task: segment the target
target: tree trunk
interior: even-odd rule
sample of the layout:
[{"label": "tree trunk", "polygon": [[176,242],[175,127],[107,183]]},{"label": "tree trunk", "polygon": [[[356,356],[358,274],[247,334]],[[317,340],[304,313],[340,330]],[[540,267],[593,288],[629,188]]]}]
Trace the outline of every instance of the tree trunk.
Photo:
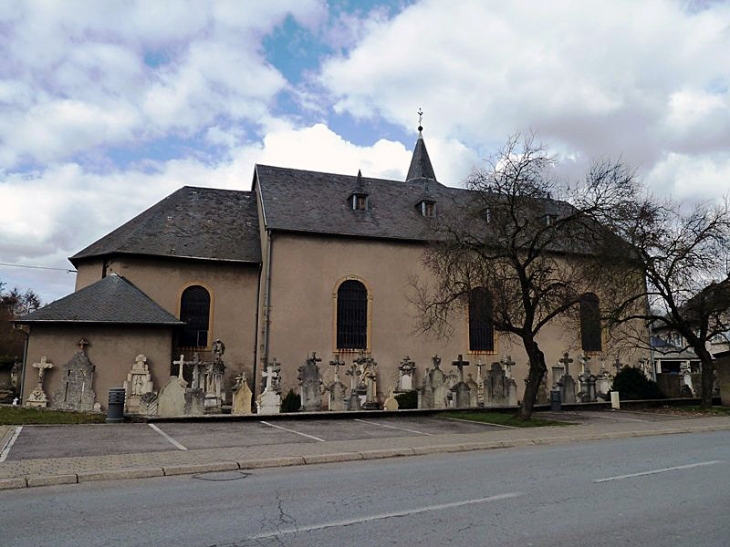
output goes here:
[{"label": "tree trunk", "polygon": [[714,361],[709,351],[702,344],[700,346],[694,349],[700,359],[701,363],[701,407],[706,409],[710,408],[712,404],[714,381]]},{"label": "tree trunk", "polygon": [[547,370],[544,353],[540,349],[536,341],[532,338],[523,338],[524,345],[529,361],[529,367],[528,378],[526,383],[525,392],[518,416],[522,420],[529,420],[532,415],[539,391],[540,384]]}]

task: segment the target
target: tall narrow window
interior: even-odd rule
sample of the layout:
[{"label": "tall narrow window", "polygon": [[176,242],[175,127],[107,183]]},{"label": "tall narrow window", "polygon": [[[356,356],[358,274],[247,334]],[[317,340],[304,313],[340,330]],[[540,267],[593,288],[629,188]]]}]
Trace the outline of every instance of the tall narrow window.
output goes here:
[{"label": "tall narrow window", "polygon": [[470,351],[494,351],[494,336],[492,296],[490,291],[482,287],[478,287],[471,290],[469,297],[469,347]]},{"label": "tall narrow window", "polygon": [[180,347],[207,347],[208,343],[209,318],[210,310],[210,295],[206,289],[200,286],[191,286],[186,288],[181,297],[180,318],[185,324],[180,340]]},{"label": "tall narrow window", "polygon": [[602,351],[602,332],[599,299],[594,293],[585,293],[580,300],[580,310],[581,342],[583,351],[590,352]]},{"label": "tall narrow window", "polygon": [[340,285],[337,292],[337,349],[348,350],[367,350],[367,311],[368,301],[367,288],[358,280],[347,280]]}]

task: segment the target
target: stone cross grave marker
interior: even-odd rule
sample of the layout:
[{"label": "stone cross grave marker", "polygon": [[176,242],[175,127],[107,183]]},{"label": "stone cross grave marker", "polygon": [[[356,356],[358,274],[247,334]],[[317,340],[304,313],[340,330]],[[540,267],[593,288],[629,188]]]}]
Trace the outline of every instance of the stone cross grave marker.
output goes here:
[{"label": "stone cross grave marker", "polygon": [[462,354],[459,354],[456,360],[452,362],[452,366],[456,367],[458,371],[458,382],[460,383],[464,382],[464,375],[463,370],[465,366],[469,366],[469,361],[464,361]]},{"label": "stone cross grave marker", "polygon": [[512,368],[516,363],[512,360],[510,355],[505,355],[507,356],[503,356],[500,362],[505,372],[505,376],[508,380],[513,378],[512,373]]},{"label": "stone cross grave marker", "polygon": [[52,363],[47,361],[47,357],[43,356],[39,363],[35,363],[31,366],[38,369],[38,384],[31,392],[26,402],[26,406],[33,407],[46,407],[48,403],[47,397],[43,388],[43,380],[45,371],[54,367]]},{"label": "stone cross grave marker", "polygon": [[334,367],[334,383],[340,382],[339,375],[339,368],[345,366],[345,362],[340,360],[340,355],[335,353],[334,360],[330,361],[329,364],[330,366]]},{"label": "stone cross grave marker", "polygon": [[562,364],[564,368],[564,376],[570,376],[570,371],[569,367],[573,360],[574,359],[570,358],[568,352],[564,352],[563,357],[558,362]]}]

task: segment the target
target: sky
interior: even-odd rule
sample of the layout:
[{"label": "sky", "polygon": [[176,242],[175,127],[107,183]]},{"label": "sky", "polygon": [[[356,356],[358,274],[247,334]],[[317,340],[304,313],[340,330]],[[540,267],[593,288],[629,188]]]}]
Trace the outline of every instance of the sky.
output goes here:
[{"label": "sky", "polygon": [[532,133],[553,154],[566,178],[580,178],[593,160],[619,159],[634,169],[654,194],[687,203],[721,199],[730,192],[730,1],[624,0],[509,0],[339,0],[190,0],[4,0],[0,6],[0,280],[9,288],[32,289],[47,303],[74,291],[75,277],[69,257],[184,185],[249,190],[255,163],[404,180],[417,135],[418,109],[423,109],[424,136],[439,182],[458,187],[515,133]]}]

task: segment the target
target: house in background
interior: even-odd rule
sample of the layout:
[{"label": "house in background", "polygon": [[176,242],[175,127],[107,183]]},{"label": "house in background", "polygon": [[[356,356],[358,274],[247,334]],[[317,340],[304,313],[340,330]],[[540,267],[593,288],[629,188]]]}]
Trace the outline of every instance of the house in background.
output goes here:
[{"label": "house in background", "polygon": [[[431,275],[423,265],[423,252],[434,233],[433,226],[442,212],[457,206],[469,195],[467,190],[446,186],[437,180],[420,129],[406,180],[387,180],[364,177],[360,174],[344,175],[260,165],[255,166],[251,192],[184,187],[70,258],[78,272],[75,293],[18,320],[29,329],[23,396],[24,403],[38,379],[37,365],[42,359],[55,365],[44,373],[43,386],[52,406],[62,383],[62,366],[80,353],[93,365],[95,398],[105,409],[109,388],[121,387],[137,355],[144,354],[157,390],[178,370],[171,364],[181,356],[212,360],[214,340],[224,341],[225,385],[229,389],[240,374],[245,373],[256,396],[263,367],[275,360],[281,364],[281,383],[284,390],[297,387],[298,368],[313,351],[324,360],[319,370],[328,382],[335,372],[326,363],[336,359],[349,364],[361,353],[377,361],[379,399],[384,399],[397,384],[399,364],[408,356],[416,365],[416,386],[437,355],[442,357],[446,374],[459,355],[472,364],[464,371],[477,377],[476,363],[488,366],[509,354],[516,363],[513,372],[521,399],[528,362],[521,344],[492,329],[489,290],[480,287],[455,323],[452,337],[444,340],[415,332],[417,311],[411,300],[413,275],[428,282]],[[612,350],[602,341],[598,296],[590,292],[582,328],[551,325],[539,340],[549,363],[557,363],[565,350],[577,357],[582,350],[613,360]]]}]

